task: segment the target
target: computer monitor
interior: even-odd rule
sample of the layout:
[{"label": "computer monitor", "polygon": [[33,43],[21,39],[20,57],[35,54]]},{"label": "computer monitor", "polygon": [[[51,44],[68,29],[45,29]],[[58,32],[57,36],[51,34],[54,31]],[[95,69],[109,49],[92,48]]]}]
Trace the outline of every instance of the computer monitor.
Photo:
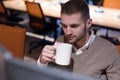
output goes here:
[{"label": "computer monitor", "polygon": [[[5,68],[5,71],[4,69],[5,74],[5,78],[7,78],[4,80],[97,80],[90,77],[79,75],[80,76],[67,72],[63,71],[61,72],[53,68],[47,67],[49,68],[38,67],[36,64],[25,61],[18,59],[8,56],[10,53],[8,52],[3,52],[4,55],[4,53],[8,55],[6,55],[2,56],[5,58],[4,60],[5,66],[4,64]],[[0,48],[1,50],[1,46]]]},{"label": "computer monitor", "polygon": [[[1,55],[0,56],[0,80],[5,80],[5,74],[4,71],[5,73],[4,64],[4,59],[2,55]],[[1,54],[1,52],[0,53]]]},{"label": "computer monitor", "polygon": [[0,80],[6,80],[5,69],[5,58],[7,58],[11,56],[5,48],[1,45],[0,46]]}]

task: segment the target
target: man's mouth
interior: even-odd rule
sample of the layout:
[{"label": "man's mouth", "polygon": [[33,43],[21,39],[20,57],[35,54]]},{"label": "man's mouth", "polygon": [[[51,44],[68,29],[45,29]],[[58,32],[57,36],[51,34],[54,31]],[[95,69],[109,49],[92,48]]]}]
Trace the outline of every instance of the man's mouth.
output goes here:
[{"label": "man's mouth", "polygon": [[69,39],[67,40],[73,40],[74,37],[70,36],[66,37]]}]

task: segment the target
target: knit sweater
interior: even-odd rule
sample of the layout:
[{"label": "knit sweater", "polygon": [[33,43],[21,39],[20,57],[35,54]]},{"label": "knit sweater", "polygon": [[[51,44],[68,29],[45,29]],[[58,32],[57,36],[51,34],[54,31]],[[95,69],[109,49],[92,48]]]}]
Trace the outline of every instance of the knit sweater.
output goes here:
[{"label": "knit sweater", "polygon": [[[84,50],[82,54],[78,55],[77,55],[74,53],[72,53],[72,56],[70,65],[66,66],[55,65],[55,67],[65,70],[68,70],[73,72],[74,73],[85,75],[89,76],[94,77],[101,80],[120,80],[120,57],[116,48],[112,43],[100,37],[96,36],[94,40],[90,46],[89,44],[89,47],[85,50]],[[60,42],[65,42],[64,37],[65,36],[61,36],[61,37],[56,40]]]}]

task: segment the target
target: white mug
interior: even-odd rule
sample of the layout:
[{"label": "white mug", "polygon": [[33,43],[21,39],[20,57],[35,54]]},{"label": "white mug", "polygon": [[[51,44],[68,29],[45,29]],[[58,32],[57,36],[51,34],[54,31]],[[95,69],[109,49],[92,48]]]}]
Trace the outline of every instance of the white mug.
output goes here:
[{"label": "white mug", "polygon": [[72,45],[67,43],[60,43],[57,47],[56,52],[56,56],[55,63],[56,63],[60,65],[69,65],[70,63],[71,56],[72,50]]}]

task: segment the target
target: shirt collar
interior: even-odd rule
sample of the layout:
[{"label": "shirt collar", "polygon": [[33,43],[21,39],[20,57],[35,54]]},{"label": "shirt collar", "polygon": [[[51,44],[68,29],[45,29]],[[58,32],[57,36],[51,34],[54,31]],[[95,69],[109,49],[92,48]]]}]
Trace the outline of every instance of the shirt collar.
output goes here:
[{"label": "shirt collar", "polygon": [[84,50],[88,48],[91,43],[92,43],[95,38],[95,36],[92,30],[91,29],[91,34],[89,39],[85,45],[82,46],[84,47],[82,47],[77,50],[75,50],[76,52],[75,51],[76,55],[82,54],[80,53],[83,53]]}]

